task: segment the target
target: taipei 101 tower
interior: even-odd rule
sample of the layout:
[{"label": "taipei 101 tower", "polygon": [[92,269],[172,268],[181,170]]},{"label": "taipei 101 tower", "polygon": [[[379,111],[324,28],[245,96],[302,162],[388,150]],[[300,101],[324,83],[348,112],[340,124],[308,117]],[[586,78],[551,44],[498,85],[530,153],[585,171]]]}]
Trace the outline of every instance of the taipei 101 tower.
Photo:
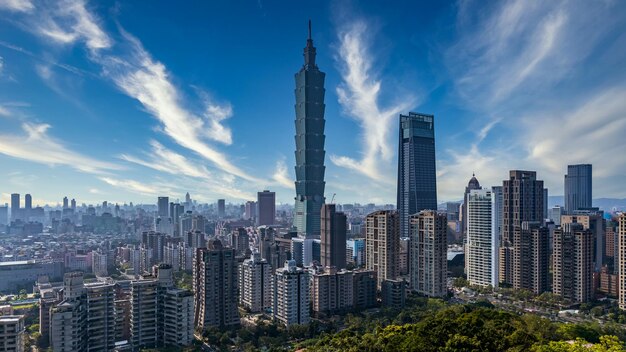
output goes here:
[{"label": "taipei 101 tower", "polygon": [[304,64],[300,70],[295,76],[295,94],[296,102],[295,107],[296,117],[295,121],[296,133],[295,137],[296,147],[295,155],[296,161],[295,171],[296,175],[296,191],[294,224],[300,237],[313,238],[320,238],[320,212],[325,200],[324,195],[325,183],[324,179],[325,171],[324,161],[325,155],[324,145],[325,141],[324,129],[325,125],[324,115],[325,111],[324,97],[325,93],[324,84],[325,74],[319,70],[315,62],[316,52],[311,35],[311,23],[309,20],[309,33],[306,46],[304,50]]}]

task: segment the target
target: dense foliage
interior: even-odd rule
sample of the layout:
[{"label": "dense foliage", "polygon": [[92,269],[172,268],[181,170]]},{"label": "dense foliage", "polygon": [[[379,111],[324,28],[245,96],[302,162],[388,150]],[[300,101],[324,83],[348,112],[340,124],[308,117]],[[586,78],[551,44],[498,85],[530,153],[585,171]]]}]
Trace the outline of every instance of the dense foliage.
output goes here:
[{"label": "dense foliage", "polygon": [[468,305],[444,306],[431,301],[425,305],[406,310],[397,315],[389,325],[381,325],[379,320],[374,321],[354,317],[347,320],[345,328],[337,333],[323,334],[317,338],[304,341],[299,347],[311,351],[498,351],[595,351],[626,351],[622,342],[626,340],[626,332],[623,326],[609,325],[602,326],[593,323],[577,324],[559,324],[534,315],[519,315],[479,305]]}]

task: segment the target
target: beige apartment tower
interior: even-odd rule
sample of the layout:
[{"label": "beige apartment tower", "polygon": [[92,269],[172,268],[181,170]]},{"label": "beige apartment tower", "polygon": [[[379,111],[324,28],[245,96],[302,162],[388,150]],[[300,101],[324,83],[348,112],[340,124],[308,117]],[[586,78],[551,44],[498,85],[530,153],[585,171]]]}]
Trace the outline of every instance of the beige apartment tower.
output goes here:
[{"label": "beige apartment tower", "polygon": [[377,286],[379,290],[383,281],[388,280],[394,280],[398,275],[398,255],[400,239],[400,230],[399,217],[396,211],[385,210],[381,211],[377,211],[368,215],[365,222],[366,228],[366,239],[365,243],[366,251],[366,269],[376,272],[377,276]]},{"label": "beige apartment tower", "polygon": [[569,301],[583,303],[593,299],[593,233],[588,229],[584,229],[581,224],[573,223],[565,223],[561,228],[554,230],[553,237],[553,293],[560,296]]},{"label": "beige apartment tower", "polygon": [[447,293],[447,216],[443,213],[438,213],[434,210],[424,210],[417,214],[411,215],[410,220],[411,249],[410,256],[410,283],[413,290],[419,293],[432,297],[444,297]]},{"label": "beige apartment tower", "polygon": [[626,213],[624,213],[619,216],[618,221],[618,229],[619,233],[618,242],[618,246],[619,250],[617,255],[618,257],[618,261],[619,293],[619,307],[624,310],[626,310]]}]

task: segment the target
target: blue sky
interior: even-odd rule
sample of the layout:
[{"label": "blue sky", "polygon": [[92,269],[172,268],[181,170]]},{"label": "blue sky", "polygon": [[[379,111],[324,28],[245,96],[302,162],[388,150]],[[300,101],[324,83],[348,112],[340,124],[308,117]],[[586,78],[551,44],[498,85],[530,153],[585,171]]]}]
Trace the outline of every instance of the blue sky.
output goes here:
[{"label": "blue sky", "polygon": [[182,199],[186,191],[200,201],[212,202],[221,197],[234,202],[253,199],[257,190],[274,189],[280,202],[293,202],[294,75],[301,66],[309,19],[313,20],[313,37],[318,53],[318,66],[326,73],[327,197],[337,192],[336,202],[395,203],[397,114],[413,111],[435,114],[439,201],[458,200],[473,171],[484,185],[497,185],[515,168],[536,170],[555,196],[563,193],[562,179],[568,163],[593,163],[595,197],[626,197],[626,5],[623,1],[522,1],[395,2],[367,1],[360,2],[228,1],[161,2],[0,0],[0,202],[8,202],[8,193],[32,193],[35,204],[56,204],[66,195],[81,202],[154,202],[159,194]]}]

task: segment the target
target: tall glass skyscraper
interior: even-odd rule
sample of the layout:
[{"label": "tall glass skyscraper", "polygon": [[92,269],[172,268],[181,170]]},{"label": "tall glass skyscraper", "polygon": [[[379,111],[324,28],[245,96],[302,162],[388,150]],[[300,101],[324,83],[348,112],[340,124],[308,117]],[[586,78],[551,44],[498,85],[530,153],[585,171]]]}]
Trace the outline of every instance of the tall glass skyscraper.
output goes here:
[{"label": "tall glass skyscraper", "polygon": [[397,208],[399,215],[401,237],[409,237],[409,216],[424,210],[437,210],[437,202],[434,128],[434,116],[411,112],[407,115],[400,115],[397,193]]},{"label": "tall glass skyscraper", "polygon": [[320,238],[320,212],[325,200],[324,195],[325,184],[324,180],[325,168],[324,164],[325,152],[324,148],[325,138],[324,132],[325,122],[324,116],[325,108],[324,99],[325,91],[324,86],[325,74],[319,70],[315,62],[316,52],[311,35],[311,24],[309,20],[309,35],[304,52],[304,65],[295,76],[296,87],[295,92],[296,102],[295,106],[296,116],[295,122],[296,132],[295,138],[296,146],[295,156],[296,160],[295,172],[296,176],[296,191],[294,225],[297,229],[299,236],[310,238]]},{"label": "tall glass skyscraper", "polygon": [[592,164],[579,164],[577,165],[568,165],[568,171],[564,178],[564,196],[565,210],[566,214],[573,214],[574,211],[592,207]]}]

